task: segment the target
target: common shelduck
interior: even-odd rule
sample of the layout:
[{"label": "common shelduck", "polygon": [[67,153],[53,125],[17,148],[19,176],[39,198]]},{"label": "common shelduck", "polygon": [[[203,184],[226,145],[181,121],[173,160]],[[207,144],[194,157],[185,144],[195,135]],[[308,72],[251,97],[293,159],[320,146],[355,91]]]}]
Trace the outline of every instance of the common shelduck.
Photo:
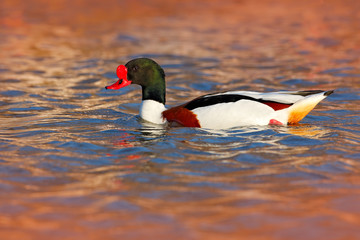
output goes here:
[{"label": "common shelduck", "polygon": [[213,129],[225,129],[239,126],[254,125],[263,125],[274,124],[278,125],[295,124],[301,120],[322,100],[334,92],[332,91],[313,90],[303,91],[285,91],[264,93],[248,91],[231,91],[208,94],[197,98],[184,104],[168,109],[165,106],[165,74],[163,69],[153,60],[146,58],[138,58],[130,61],[125,65],[119,65],[116,72],[119,79],[117,82],[104,88],[109,89],[119,89],[132,84],[139,84],[142,88],[142,101],[140,109],[140,117],[145,120],[157,124],[176,123],[186,127],[199,127]]}]

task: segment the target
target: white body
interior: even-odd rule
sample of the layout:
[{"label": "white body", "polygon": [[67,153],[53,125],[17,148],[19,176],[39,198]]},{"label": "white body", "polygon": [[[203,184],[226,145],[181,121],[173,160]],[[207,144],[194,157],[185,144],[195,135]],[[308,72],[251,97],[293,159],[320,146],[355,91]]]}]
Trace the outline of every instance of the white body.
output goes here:
[{"label": "white body", "polygon": [[[230,92],[218,93],[204,96],[204,98],[211,96],[231,94],[236,94],[264,100],[293,105],[284,109],[275,111],[274,109],[267,105],[257,101],[242,99],[235,102],[219,103],[208,106],[195,108],[192,111],[196,116],[202,128],[217,129],[223,129],[248,125],[268,125],[272,119],[277,121],[285,125],[293,115],[299,114],[303,117],[309,112],[322,100],[326,97],[325,92],[316,93],[306,96],[297,95],[296,92],[282,92],[262,93],[246,91],[228,91]],[[166,123],[161,114],[165,109],[164,105],[158,102],[151,100],[143,100],[140,110],[140,116],[145,120],[158,124],[162,124]]]}]

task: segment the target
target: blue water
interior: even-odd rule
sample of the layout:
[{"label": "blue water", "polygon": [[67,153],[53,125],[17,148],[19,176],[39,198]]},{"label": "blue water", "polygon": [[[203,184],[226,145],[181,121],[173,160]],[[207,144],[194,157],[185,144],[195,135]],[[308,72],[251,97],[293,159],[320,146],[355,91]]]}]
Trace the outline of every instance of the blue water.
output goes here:
[{"label": "blue water", "polygon": [[[220,3],[212,3],[202,23],[196,15],[189,15],[188,21],[172,17],[170,22],[161,22],[169,17],[160,12],[146,24],[135,17],[125,21],[124,29],[113,28],[102,34],[72,32],[66,27],[43,28],[39,23],[31,23],[32,31],[27,31],[27,25],[13,28],[3,23],[0,63],[0,229],[1,239],[62,239],[240,239],[357,239],[360,235],[360,144],[360,85],[359,50],[356,44],[359,34],[346,24],[355,22],[357,16],[328,22],[333,28],[327,28],[317,37],[304,37],[305,25],[283,21],[254,19],[245,6],[243,19],[234,11],[224,15],[218,23],[214,22],[210,10],[216,10]],[[116,91],[105,90],[104,86],[111,84],[116,79],[115,68],[138,56],[153,58],[164,67],[167,78],[167,106],[175,106],[203,94],[231,89],[265,91],[323,89],[336,91],[316,107],[298,126],[252,126],[221,130],[158,126],[142,121],[138,115],[141,98],[140,86],[132,86]],[[341,28],[350,35],[345,42],[340,35],[331,35],[331,29]],[[271,14],[281,19],[291,19],[286,11],[278,13],[274,10]],[[322,26],[323,20],[310,19],[317,26]],[[249,24],[247,28],[242,28],[236,23]],[[196,27],[189,27],[190,22],[197,22]],[[322,17],[329,13],[320,11]],[[239,9],[240,3],[232,3]],[[340,8],[348,7],[339,3]],[[185,29],[184,35],[178,33]]]}]

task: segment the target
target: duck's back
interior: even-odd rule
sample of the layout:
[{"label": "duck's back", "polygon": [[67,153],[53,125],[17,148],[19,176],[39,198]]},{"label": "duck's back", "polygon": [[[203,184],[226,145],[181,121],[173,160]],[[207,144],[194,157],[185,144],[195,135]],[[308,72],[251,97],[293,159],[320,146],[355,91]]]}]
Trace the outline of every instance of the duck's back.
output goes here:
[{"label": "duck's back", "polygon": [[249,125],[287,124],[293,124],[298,122],[310,112],[319,102],[332,93],[332,91],[325,92],[318,90],[311,90],[313,91],[283,92],[264,93],[245,91],[230,91],[205,95],[195,99],[183,105],[163,111],[163,117],[170,122],[176,122],[184,126],[191,127],[199,127],[215,129],[221,129]]}]

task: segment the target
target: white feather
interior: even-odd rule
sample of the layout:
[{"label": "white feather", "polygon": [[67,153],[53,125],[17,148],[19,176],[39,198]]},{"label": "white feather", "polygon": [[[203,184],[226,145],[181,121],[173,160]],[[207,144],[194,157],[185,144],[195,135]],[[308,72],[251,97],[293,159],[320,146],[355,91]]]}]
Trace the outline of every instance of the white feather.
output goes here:
[{"label": "white feather", "polygon": [[140,107],[140,117],[145,120],[156,124],[162,124],[166,123],[166,119],[165,121],[162,116],[162,112],[166,110],[165,106],[161,103],[153,100],[143,100]]},{"label": "white feather", "polygon": [[247,100],[240,100],[236,102],[225,103],[221,103],[209,106],[196,108],[197,109],[192,110],[196,115],[198,119],[200,124],[202,128],[221,129],[230,128],[238,126],[249,125],[267,125],[274,115],[274,110],[270,107],[264,104],[255,101]]}]

